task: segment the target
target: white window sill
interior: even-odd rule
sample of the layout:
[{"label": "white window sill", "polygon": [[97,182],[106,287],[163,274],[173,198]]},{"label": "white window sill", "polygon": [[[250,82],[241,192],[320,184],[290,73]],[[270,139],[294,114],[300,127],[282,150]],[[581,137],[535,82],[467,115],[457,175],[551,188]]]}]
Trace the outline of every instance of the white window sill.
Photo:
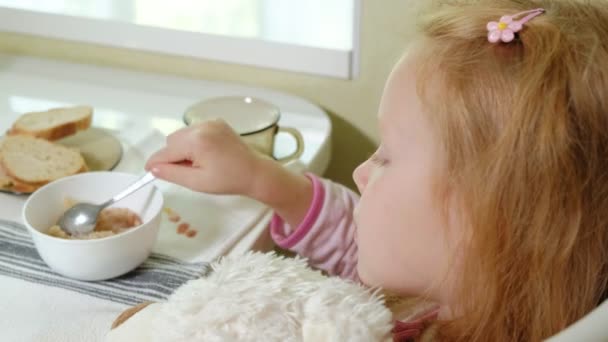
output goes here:
[{"label": "white window sill", "polygon": [[[296,45],[253,39],[223,36],[166,29],[148,26],[142,26],[129,23],[38,12],[4,7],[0,7],[0,31],[20,33],[58,39],[104,45],[150,52],[168,54],[289,71],[346,79],[355,78],[358,73],[358,44],[355,38],[352,51],[346,51]],[[355,9],[355,29],[354,36],[358,37],[358,22],[359,4]]]}]

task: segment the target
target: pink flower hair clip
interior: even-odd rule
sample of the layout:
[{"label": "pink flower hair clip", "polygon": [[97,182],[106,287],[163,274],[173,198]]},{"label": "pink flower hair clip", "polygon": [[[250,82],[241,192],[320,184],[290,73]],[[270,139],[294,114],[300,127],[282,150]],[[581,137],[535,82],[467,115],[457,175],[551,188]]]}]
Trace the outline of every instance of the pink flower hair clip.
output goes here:
[{"label": "pink flower hair clip", "polygon": [[[507,43],[511,42],[515,38],[515,34],[521,30],[524,24],[546,11],[542,8],[538,8],[531,10],[525,11],[512,15],[508,15],[502,16],[498,22],[492,21],[487,24],[488,36],[488,41],[492,43],[496,43],[500,41]],[[518,20],[513,20],[517,18],[526,15],[526,16]]]}]

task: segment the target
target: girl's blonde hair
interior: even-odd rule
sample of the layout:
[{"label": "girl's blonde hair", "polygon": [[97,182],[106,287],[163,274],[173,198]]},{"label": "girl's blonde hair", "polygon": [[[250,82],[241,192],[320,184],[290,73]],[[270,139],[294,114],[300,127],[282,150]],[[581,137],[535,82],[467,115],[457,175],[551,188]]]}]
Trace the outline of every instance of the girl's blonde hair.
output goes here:
[{"label": "girl's blonde hair", "polygon": [[[474,341],[537,341],[552,335],[588,313],[604,298],[607,286],[608,260],[608,1],[582,1],[480,0],[476,1],[446,1],[432,10],[421,26],[420,68],[418,76],[420,94],[436,126],[447,156],[448,189],[455,189],[465,211],[463,215],[470,231],[461,278],[456,290],[460,317],[444,322],[439,330],[444,339]],[[528,22],[511,43],[488,43],[486,24],[503,16],[539,7],[545,8],[546,13]]]}]

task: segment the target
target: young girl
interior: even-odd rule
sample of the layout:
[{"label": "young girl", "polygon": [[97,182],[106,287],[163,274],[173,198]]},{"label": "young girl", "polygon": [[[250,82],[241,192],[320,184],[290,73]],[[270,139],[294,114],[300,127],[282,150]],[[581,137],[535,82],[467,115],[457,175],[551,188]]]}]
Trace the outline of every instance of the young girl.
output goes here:
[{"label": "young girl", "polygon": [[[536,341],[549,337],[588,313],[605,298],[608,278],[608,41],[608,5],[604,2],[508,0],[451,1],[434,9],[422,26],[420,36],[395,67],[386,85],[379,111],[381,145],[375,154],[356,169],[353,175],[362,197],[339,185],[310,174],[304,176],[288,172],[273,161],[253,153],[224,122],[214,121],[180,130],[168,137],[167,146],[149,159],[147,167],[160,178],[203,192],[247,195],[270,206],[276,211],[270,230],[275,243],[309,258],[311,264],[330,273],[403,295],[423,297],[439,304],[435,338],[446,340],[487,341]],[[396,325],[396,337],[414,337],[425,326],[420,320]],[[431,308],[425,318],[437,316]]]}]

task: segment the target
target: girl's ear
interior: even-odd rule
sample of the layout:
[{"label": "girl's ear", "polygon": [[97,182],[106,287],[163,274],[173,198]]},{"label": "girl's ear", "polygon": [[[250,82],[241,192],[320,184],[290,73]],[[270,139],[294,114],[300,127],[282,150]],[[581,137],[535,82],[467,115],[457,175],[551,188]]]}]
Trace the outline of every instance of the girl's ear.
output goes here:
[{"label": "girl's ear", "polygon": [[127,309],[120,314],[114,321],[111,327],[112,330],[118,327],[127,320],[134,315],[149,305],[153,303],[154,302],[144,302],[132,307]]}]

